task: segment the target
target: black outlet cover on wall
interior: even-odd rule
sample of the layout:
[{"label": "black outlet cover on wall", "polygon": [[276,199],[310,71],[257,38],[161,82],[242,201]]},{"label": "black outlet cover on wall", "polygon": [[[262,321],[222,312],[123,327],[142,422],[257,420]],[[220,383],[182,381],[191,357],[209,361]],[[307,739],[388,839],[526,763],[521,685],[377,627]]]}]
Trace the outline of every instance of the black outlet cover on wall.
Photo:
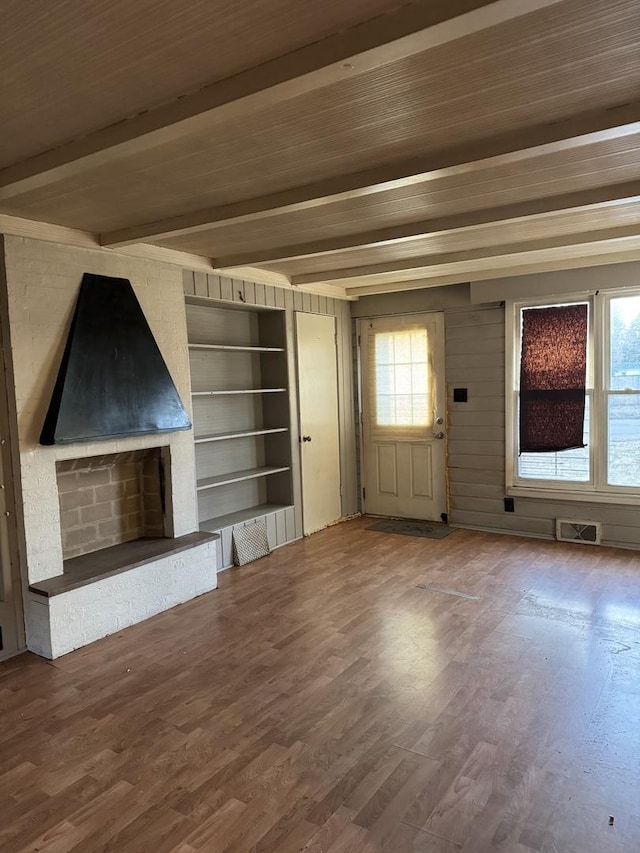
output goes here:
[{"label": "black outlet cover on wall", "polygon": [[468,388],[453,388],[453,402],[468,402]]},{"label": "black outlet cover on wall", "polygon": [[512,497],[504,497],[504,506],[505,512],[515,512],[514,498]]}]

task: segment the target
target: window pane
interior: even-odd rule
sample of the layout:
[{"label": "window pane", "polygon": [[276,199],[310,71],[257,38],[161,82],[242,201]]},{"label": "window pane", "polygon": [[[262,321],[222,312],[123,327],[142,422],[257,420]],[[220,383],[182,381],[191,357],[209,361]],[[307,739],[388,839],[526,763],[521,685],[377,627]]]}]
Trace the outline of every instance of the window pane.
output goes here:
[{"label": "window pane", "polygon": [[[518,476],[522,478],[538,479],[571,482],[588,482],[590,478],[590,461],[589,446],[582,448],[546,453],[522,453],[518,458]],[[588,446],[589,436],[589,423],[590,399],[587,394],[585,409],[584,442]]]},{"label": "window pane", "polygon": [[609,443],[608,454],[608,483],[611,485],[640,487],[640,394],[620,396],[613,396],[609,397],[608,426]]},{"label": "window pane", "polygon": [[393,373],[394,368],[390,365],[386,365],[382,364],[377,366],[377,389],[378,393],[383,395],[392,394],[395,392]]},{"label": "window pane", "polygon": [[610,345],[611,364],[610,388],[616,390],[640,390],[640,296],[632,296],[612,299],[610,305]]},{"label": "window pane", "polygon": [[412,353],[411,340],[412,336],[410,332],[402,332],[400,333],[393,333],[394,345],[394,361],[397,363],[410,364],[412,359]]},{"label": "window pane", "polygon": [[400,394],[411,394],[411,365],[408,364],[395,365],[395,393]]},{"label": "window pane", "polygon": [[393,363],[393,336],[389,333],[379,333],[375,335],[375,360],[377,365]]},{"label": "window pane", "polygon": [[401,426],[413,426],[412,409],[412,398],[408,395],[404,396],[396,396],[396,425]]},{"label": "window pane", "polygon": [[392,426],[395,422],[395,410],[394,397],[390,395],[383,395],[381,394],[377,396],[376,403],[377,408],[376,413],[376,420],[378,425],[383,426]]}]

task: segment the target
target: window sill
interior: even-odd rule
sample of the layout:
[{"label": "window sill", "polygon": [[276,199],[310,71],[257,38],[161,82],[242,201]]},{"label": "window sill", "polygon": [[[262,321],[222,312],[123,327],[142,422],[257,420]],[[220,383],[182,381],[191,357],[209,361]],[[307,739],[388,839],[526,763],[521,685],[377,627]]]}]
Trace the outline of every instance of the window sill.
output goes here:
[{"label": "window sill", "polygon": [[562,489],[552,489],[532,486],[512,485],[505,488],[506,495],[516,497],[546,500],[572,501],[578,503],[593,503],[640,506],[640,494],[635,494],[606,491],[597,491],[587,488],[578,490]]}]

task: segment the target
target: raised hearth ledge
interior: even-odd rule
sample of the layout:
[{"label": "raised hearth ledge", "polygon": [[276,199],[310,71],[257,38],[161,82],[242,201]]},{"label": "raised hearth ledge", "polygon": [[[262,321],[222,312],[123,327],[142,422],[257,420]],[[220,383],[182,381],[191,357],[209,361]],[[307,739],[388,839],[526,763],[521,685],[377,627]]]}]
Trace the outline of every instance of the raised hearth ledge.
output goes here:
[{"label": "raised hearth ledge", "polygon": [[143,538],[65,560],[63,564],[64,574],[37,582],[29,586],[29,591],[38,595],[49,598],[141,566],[220,538],[218,534],[195,532],[176,538]]}]

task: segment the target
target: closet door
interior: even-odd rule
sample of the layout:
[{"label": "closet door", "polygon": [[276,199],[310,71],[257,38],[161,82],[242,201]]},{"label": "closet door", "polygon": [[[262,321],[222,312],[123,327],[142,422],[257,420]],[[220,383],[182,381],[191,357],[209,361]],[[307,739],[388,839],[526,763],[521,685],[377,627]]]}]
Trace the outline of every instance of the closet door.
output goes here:
[{"label": "closet door", "polygon": [[296,331],[298,374],[298,384],[303,511],[303,530],[306,535],[326,526],[341,517],[336,339],[335,317],[296,312]]}]

